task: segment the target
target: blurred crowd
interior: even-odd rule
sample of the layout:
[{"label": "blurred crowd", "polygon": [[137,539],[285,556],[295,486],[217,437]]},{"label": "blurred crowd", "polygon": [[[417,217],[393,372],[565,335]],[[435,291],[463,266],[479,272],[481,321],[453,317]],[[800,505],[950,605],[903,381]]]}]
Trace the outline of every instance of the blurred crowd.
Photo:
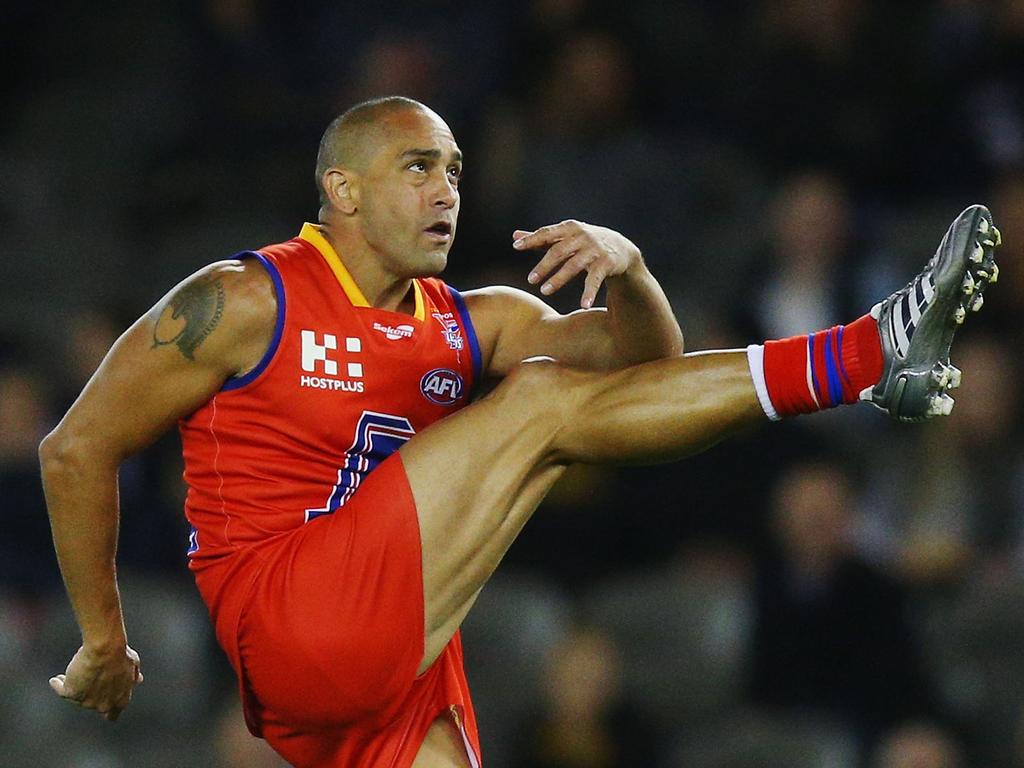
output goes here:
[{"label": "blurred crowd", "polygon": [[[180,279],[202,264],[291,236],[317,213],[313,169],[318,137],[331,118],[362,98],[401,93],[429,103],[449,122],[466,156],[461,219],[446,279],[462,289],[499,282],[524,287],[532,260],[510,250],[511,232],[571,217],[618,228],[634,240],[671,298],[691,349],[740,346],[848,321],[906,282],[930,256],[949,221],[970,202],[986,202],[1003,233],[1003,278],[959,336],[953,360],[965,373],[952,417],[939,423],[897,426],[866,406],[765,427],[676,465],[641,468],[575,467],[559,484],[512,549],[465,626],[468,671],[480,714],[486,765],[523,768],[1024,768],[1024,426],[1020,407],[1024,261],[1024,4],[1015,0],[705,0],[610,2],[595,0],[308,2],[269,0],[114,1],[86,5],[59,0],[0,10],[5,110],[0,112],[0,500],[0,767],[88,768],[281,765],[242,726],[233,681],[186,571],[180,454],[173,433],[122,466],[120,561],[130,640],[141,653],[147,679],[118,726],[100,723],[57,700],[46,685],[78,645],[50,542],[35,451],[125,327]],[[571,285],[553,300],[563,311],[575,307],[580,289]]]}]

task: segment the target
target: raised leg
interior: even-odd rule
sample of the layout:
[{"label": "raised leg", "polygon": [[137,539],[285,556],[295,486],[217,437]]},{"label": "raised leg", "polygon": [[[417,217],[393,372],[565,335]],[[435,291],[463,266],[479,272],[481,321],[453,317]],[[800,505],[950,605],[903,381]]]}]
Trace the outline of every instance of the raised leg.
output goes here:
[{"label": "raised leg", "polygon": [[426,642],[421,672],[436,659],[459,626],[488,578],[544,496],[569,463],[649,463],[677,459],[704,449],[741,428],[766,419],[754,391],[745,351],[698,353],[654,362],[611,373],[594,373],[568,369],[550,361],[527,362],[485,399],[430,427],[400,449],[418,511],[422,543]]}]

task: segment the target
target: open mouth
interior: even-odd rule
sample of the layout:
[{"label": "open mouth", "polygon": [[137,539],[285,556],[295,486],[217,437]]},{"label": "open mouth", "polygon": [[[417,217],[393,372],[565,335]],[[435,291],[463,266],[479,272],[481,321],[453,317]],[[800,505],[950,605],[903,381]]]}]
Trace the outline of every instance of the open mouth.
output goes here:
[{"label": "open mouth", "polygon": [[450,238],[452,231],[452,226],[450,222],[444,221],[438,221],[425,230],[428,234],[437,239],[446,241]]}]

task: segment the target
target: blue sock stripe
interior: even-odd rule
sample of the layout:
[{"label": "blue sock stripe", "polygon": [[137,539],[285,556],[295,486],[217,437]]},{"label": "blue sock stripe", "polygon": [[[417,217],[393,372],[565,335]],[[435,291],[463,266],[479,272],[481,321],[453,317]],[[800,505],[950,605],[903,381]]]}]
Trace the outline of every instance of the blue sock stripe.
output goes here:
[{"label": "blue sock stripe", "polygon": [[839,377],[838,369],[835,362],[833,333],[830,329],[825,336],[825,346],[826,376],[829,394],[830,405],[835,406],[839,405],[842,401],[842,386]]},{"label": "blue sock stripe", "polygon": [[844,325],[839,325],[837,332],[837,347],[840,372],[844,381],[848,387],[852,387],[852,383],[845,369],[843,362],[842,350],[843,348],[843,337]]},{"label": "blue sock stripe", "polygon": [[829,367],[831,359],[831,340],[829,332],[825,332],[823,341],[824,345],[825,367],[824,375],[825,379],[825,390],[827,397],[827,404],[830,408],[834,403],[833,393],[831,387],[831,377]]}]

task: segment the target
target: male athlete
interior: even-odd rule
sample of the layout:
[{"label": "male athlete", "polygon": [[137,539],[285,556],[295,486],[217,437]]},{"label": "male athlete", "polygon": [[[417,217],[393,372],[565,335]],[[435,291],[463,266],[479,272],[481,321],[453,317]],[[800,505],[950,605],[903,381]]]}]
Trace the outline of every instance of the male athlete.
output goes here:
[{"label": "male athlete", "polygon": [[[178,421],[185,455],[190,566],[238,679],[249,726],[294,765],[383,768],[479,766],[479,737],[463,671],[459,626],[514,538],[567,465],[573,462],[643,462],[678,459],[758,422],[866,399],[903,421],[948,413],[959,375],[947,358],[954,331],[998,274],[992,256],[1000,238],[985,207],[972,206],[954,221],[933,259],[909,285],[846,326],[739,350],[682,355],[683,337],[660,288],[631,242],[615,231],[571,221],[513,235],[515,249],[547,249],[528,279],[547,295],[585,271],[582,309],[563,317],[529,294],[499,286],[459,294],[438,279],[456,231],[462,158],[448,125],[423,104],[392,96],[358,105],[330,124],[321,142],[316,171],[321,197],[319,224],[305,224],[297,238],[213,264],[183,281],[123,335],[40,452],[56,550],[84,641],[65,672],[50,681],[57,694],[112,720],[127,706],[139,673],[139,656],[128,645],[116,586],[117,470],[120,462]],[[484,376],[505,378],[489,395],[469,405],[472,390]],[[601,284],[607,285],[607,310],[592,308]]]}]

